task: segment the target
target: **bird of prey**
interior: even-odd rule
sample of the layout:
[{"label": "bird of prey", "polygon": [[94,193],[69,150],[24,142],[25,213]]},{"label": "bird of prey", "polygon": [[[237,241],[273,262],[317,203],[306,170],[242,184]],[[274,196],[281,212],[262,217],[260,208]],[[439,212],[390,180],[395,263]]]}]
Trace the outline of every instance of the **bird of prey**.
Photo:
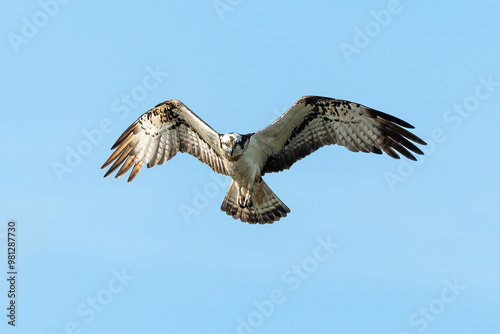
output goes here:
[{"label": "bird of prey", "polygon": [[175,156],[179,152],[187,152],[209,166],[216,172],[231,177],[232,181],[220,209],[236,219],[253,224],[257,223],[261,224],[272,223],[287,215],[291,211],[274,193],[262,179],[266,173],[279,172],[289,168],[296,162],[325,145],[339,144],[354,152],[369,152],[380,154],[384,152],[392,158],[399,159],[398,153],[411,160],[416,160],[411,151],[422,156],[423,153],[413,142],[426,146],[424,141],[404,128],[414,128],[409,123],[390,115],[353,102],[325,97],[315,96],[303,96],[272,124],[257,132],[248,134],[229,133],[220,135],[178,100],[168,100],[147,111],[125,130],[112,147],[114,151],[101,168],[111,166],[103,177],[107,177],[119,168],[115,178],[120,177],[132,168],[128,182],[133,180],[145,164],[150,168],[156,165],[161,165]]}]

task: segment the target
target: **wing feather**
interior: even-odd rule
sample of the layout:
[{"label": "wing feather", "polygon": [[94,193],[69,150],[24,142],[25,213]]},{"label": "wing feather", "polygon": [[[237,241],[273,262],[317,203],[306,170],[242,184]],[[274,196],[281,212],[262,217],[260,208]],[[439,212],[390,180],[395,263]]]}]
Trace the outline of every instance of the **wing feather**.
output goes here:
[{"label": "wing feather", "polygon": [[151,146],[150,145],[150,149],[146,158],[146,161],[148,161],[147,168],[151,168],[155,166],[157,163],[158,159],[160,156],[159,152],[161,140],[154,140]]},{"label": "wing feather", "polygon": [[167,136],[165,135],[166,136],[161,136],[159,142],[159,146],[156,158],[156,163],[159,165],[161,165],[165,163],[168,155],[166,154],[167,148]]},{"label": "wing feather", "polygon": [[352,127],[352,129],[357,139],[357,144],[360,150],[361,151],[366,153],[371,152],[370,147],[367,141],[367,138],[363,131],[363,128],[361,127]]},{"label": "wing feather", "polygon": [[413,129],[412,125],[394,116],[348,101],[316,96],[305,96],[299,100],[279,118],[270,125],[253,135],[254,140],[260,144],[263,159],[262,166],[262,174],[269,172],[278,172],[289,168],[297,161],[326,145],[338,144],[354,152],[370,152],[378,154],[385,153],[394,159],[400,159],[398,153],[411,160],[415,160],[413,153],[420,155],[424,153],[414,144],[427,145],[424,141],[405,128]]},{"label": "wing feather", "polygon": [[134,156],[130,155],[129,155],[123,164],[120,169],[117,173],[116,178],[118,178],[122,176],[132,167],[134,160]]},{"label": "wing feather", "polygon": [[131,151],[132,151],[133,147],[131,146],[126,149],[120,152],[119,151],[120,155],[118,158],[109,169],[104,176],[105,178],[114,172],[123,162],[128,156]]},{"label": "wing feather", "polygon": [[215,171],[222,174],[229,175],[220,147],[220,135],[209,126],[178,100],[170,100],[158,105],[141,116],[125,130],[112,147],[114,151],[101,168],[105,168],[112,164],[103,177],[107,177],[120,167],[116,175],[117,178],[125,174],[133,167],[128,179],[128,183],[134,179],[145,164],[150,168],[156,165],[161,165],[175,156],[178,152],[189,153],[208,165]]}]

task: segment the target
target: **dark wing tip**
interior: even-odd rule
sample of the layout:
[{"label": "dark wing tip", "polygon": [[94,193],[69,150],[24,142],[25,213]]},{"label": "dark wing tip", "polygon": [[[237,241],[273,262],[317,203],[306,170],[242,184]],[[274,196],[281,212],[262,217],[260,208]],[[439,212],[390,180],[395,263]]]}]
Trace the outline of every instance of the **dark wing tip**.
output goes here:
[{"label": "dark wing tip", "polygon": [[[423,140],[418,137],[417,136],[418,140],[417,142],[416,140],[417,143],[425,146],[426,145],[428,144]],[[423,155],[423,152],[419,152],[421,153],[417,153]]]},{"label": "dark wing tip", "polygon": [[[415,135],[410,139],[413,141],[421,145],[427,145],[427,143],[417,136]],[[424,154],[422,152],[420,153],[416,152],[416,153],[420,154]]]},{"label": "dark wing tip", "polygon": [[107,167],[115,160],[117,156],[117,152],[115,151],[106,161],[101,167],[101,169],[103,169]]},{"label": "dark wing tip", "polygon": [[127,182],[131,182],[137,176],[139,172],[142,168],[144,164],[144,160],[142,160],[140,161],[134,165],[134,167],[131,172],[128,178]]},{"label": "dark wing tip", "polygon": [[[404,128],[415,129],[412,125],[394,116],[371,109],[368,111],[368,115],[373,118],[378,119],[380,123],[384,124],[391,131],[403,136],[416,143],[423,145],[427,145],[427,143],[423,140],[414,134]],[[416,150],[409,148],[413,151],[418,154],[424,154],[417,148],[415,146]]]},{"label": "dark wing tip", "polygon": [[109,169],[111,170],[109,170],[104,174],[103,178],[107,178],[108,177],[112,174],[113,170]]},{"label": "dark wing tip", "polygon": [[374,109],[368,108],[367,109],[367,113],[373,118],[379,117],[386,120],[394,123],[406,128],[413,129],[415,127],[407,122],[406,122],[399,118],[383,112]]}]

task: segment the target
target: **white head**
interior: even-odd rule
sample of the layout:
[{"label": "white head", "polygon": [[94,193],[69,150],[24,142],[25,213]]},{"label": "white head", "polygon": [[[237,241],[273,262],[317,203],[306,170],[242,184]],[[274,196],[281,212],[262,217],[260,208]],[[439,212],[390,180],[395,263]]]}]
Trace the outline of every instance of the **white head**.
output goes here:
[{"label": "white head", "polygon": [[243,153],[246,147],[246,138],[240,134],[234,133],[227,133],[222,136],[220,141],[222,150],[224,155],[230,160],[235,160],[240,157]]}]

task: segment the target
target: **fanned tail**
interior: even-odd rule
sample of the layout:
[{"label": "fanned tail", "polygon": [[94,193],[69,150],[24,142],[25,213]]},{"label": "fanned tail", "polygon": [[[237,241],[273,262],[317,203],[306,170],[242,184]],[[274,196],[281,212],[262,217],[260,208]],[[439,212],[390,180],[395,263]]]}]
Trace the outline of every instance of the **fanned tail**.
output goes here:
[{"label": "fanned tail", "polygon": [[238,190],[235,181],[232,180],[221,207],[222,210],[235,219],[239,219],[243,222],[247,222],[251,224],[271,224],[283,217],[286,217],[290,210],[274,193],[263,180],[254,184],[252,195],[253,206],[243,208],[238,205]]}]

